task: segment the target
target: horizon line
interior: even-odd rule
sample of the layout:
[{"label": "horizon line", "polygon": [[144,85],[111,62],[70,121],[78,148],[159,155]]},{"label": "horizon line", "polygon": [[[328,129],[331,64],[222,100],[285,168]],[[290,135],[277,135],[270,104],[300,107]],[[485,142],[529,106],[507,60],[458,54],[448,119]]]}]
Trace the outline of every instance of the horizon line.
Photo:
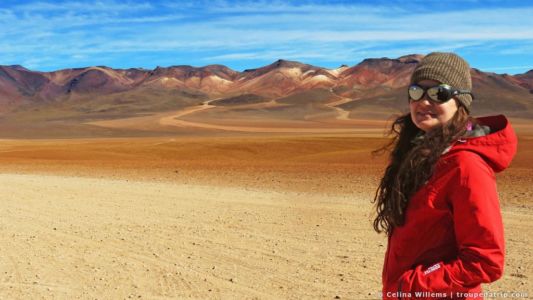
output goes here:
[{"label": "horizon line", "polygon": [[[21,64],[0,64],[1,67],[20,67],[26,70],[33,72],[49,73],[62,71],[65,70],[84,69],[93,68],[107,68],[117,70],[126,70],[135,69],[140,70],[153,71],[159,68],[188,67],[196,69],[200,69],[212,66],[222,66],[234,71],[241,73],[259,69],[276,63],[281,61],[292,62],[328,70],[334,70],[345,66],[349,68],[357,66],[367,60],[398,60],[401,58],[412,56],[426,56],[422,54],[407,54],[409,55],[404,55],[397,58],[381,57],[372,57],[366,58],[351,66],[348,64],[341,64],[335,68],[327,67],[306,63],[301,61],[279,58],[268,64],[253,68],[236,69],[224,64],[216,63],[199,66],[188,64],[174,64],[166,66],[158,65],[152,68],[140,66],[138,67],[130,66],[132,67],[114,67],[106,65],[91,65],[66,68],[61,68],[50,70],[41,70],[28,68]],[[493,67],[486,69],[479,68],[470,66],[470,68],[486,73],[494,73],[500,75],[512,75],[512,76],[524,74],[533,71],[533,66],[515,66]],[[528,69],[522,73],[498,73],[497,70],[511,70],[514,69]]]}]

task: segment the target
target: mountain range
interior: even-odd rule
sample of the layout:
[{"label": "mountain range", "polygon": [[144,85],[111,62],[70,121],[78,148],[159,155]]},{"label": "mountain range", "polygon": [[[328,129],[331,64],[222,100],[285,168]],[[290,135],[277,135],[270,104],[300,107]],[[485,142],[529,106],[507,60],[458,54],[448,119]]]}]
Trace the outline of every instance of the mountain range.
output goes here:
[{"label": "mountain range", "polygon": [[[101,66],[60,70],[51,72],[32,71],[18,65],[0,66],[0,122],[12,122],[16,119],[40,121],[76,120],[83,122],[90,120],[102,120],[184,109],[211,100],[211,104],[231,110],[249,106],[253,104],[275,102],[283,107],[317,107],[315,114],[343,110],[351,118],[373,119],[382,118],[391,113],[405,111],[407,98],[406,91],[410,75],[423,56],[414,54],[393,59],[387,58],[369,58],[352,67],[344,65],[332,70],[294,61],[280,60],[266,66],[239,72],[222,65],[210,65],[202,67],[194,67],[185,65],[157,68],[150,70],[141,68],[117,69]],[[474,114],[504,113],[512,117],[529,119],[533,118],[533,70],[523,74],[511,75],[486,72],[471,68],[475,97],[473,108]],[[284,110],[277,106],[276,111]]]}]

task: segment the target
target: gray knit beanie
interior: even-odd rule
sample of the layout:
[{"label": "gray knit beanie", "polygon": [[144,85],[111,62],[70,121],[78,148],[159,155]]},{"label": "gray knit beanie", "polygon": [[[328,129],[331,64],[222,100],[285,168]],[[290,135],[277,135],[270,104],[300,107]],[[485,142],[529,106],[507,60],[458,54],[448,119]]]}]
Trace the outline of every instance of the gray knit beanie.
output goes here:
[{"label": "gray knit beanie", "polygon": [[[415,69],[411,77],[411,84],[417,83],[423,80],[435,80],[441,83],[451,85],[453,88],[472,91],[472,83],[470,71],[470,68],[467,62],[459,56],[453,53],[433,52],[423,58]],[[468,94],[460,94],[455,97],[469,110],[472,102],[472,97]]]}]

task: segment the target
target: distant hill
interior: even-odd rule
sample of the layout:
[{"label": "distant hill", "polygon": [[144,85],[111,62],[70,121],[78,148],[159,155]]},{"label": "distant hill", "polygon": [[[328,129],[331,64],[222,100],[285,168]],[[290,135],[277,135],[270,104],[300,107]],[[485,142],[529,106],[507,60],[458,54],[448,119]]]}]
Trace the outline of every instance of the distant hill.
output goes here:
[{"label": "distant hill", "polygon": [[[371,58],[351,67],[343,65],[336,69],[328,69],[293,61],[279,60],[260,68],[239,72],[222,65],[210,65],[203,67],[182,66],[160,67],[150,70],[137,68],[117,69],[101,66],[44,72],[31,71],[21,66],[0,66],[0,122],[13,123],[15,119],[42,122],[76,120],[81,123],[89,120],[110,119],[183,109],[214,99],[210,105],[224,107],[226,112],[235,108],[241,115],[247,112],[255,114],[254,107],[273,101],[269,107],[258,108],[258,115],[273,114],[284,109],[283,118],[290,118],[292,109],[305,114],[325,117],[341,110],[346,112],[350,118],[376,119],[406,109],[406,90],[411,73],[423,55],[407,55],[395,59],[385,58]],[[489,73],[472,68],[475,99],[473,106],[473,114],[504,113],[512,117],[533,119],[533,70],[523,74],[513,75]]]}]

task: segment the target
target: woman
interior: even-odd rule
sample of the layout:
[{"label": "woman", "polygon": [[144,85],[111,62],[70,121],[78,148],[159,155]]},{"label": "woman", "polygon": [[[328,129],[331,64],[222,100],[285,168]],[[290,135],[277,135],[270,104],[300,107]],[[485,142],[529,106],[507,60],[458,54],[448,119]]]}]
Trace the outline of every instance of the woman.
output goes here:
[{"label": "woman", "polygon": [[468,114],[472,100],[470,68],[462,58],[452,53],[431,53],[424,57],[414,71],[408,90],[410,113],[400,117],[393,123],[392,130],[396,135],[391,144],[390,162],[377,190],[375,200],[377,215],[374,224],[374,230],[388,233],[388,245],[383,268],[383,299],[483,299],[480,284],[494,281],[501,277],[504,264],[504,244],[503,229],[494,174],[503,170],[509,165],[516,151],[517,140],[513,130],[503,115],[475,119]]}]

